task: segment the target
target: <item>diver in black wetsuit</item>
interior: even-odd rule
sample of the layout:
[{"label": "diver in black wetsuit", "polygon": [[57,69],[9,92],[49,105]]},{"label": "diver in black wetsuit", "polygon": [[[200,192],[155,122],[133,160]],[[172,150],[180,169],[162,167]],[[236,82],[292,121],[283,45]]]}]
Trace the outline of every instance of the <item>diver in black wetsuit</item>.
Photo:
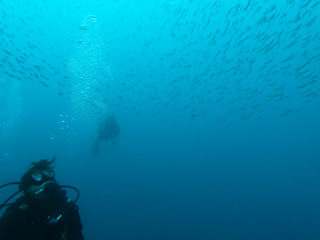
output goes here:
[{"label": "diver in black wetsuit", "polygon": [[104,121],[100,123],[98,130],[98,135],[95,141],[92,149],[92,153],[93,155],[97,155],[99,151],[99,146],[101,141],[110,139],[112,144],[116,144],[117,138],[120,132],[120,129],[117,122],[115,117],[111,115],[112,116],[107,117]]},{"label": "diver in black wetsuit", "polygon": [[[55,161],[54,157],[51,161],[46,160],[42,160],[38,162],[34,162],[32,167],[24,174],[20,182],[15,182],[3,185],[0,188],[12,184],[18,184],[20,190],[8,198],[0,207],[9,206],[3,215],[0,219],[0,240],[84,240],[82,233],[82,226],[76,203],[80,194],[76,188],[69,186],[59,186],[54,178],[55,173],[53,167],[49,166]],[[77,198],[73,201],[67,198],[66,193],[62,188],[71,188],[78,193]],[[19,193],[23,195],[13,203],[7,205],[7,202]]]}]

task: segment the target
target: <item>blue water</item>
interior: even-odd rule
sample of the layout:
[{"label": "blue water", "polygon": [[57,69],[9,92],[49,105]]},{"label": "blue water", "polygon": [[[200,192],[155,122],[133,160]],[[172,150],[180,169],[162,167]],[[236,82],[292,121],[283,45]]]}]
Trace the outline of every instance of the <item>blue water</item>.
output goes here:
[{"label": "blue water", "polygon": [[[94,0],[90,1],[78,0],[0,0],[0,184],[19,180],[32,161],[56,156],[56,178],[59,183],[73,185],[79,188],[81,195],[78,203],[84,228],[83,232],[86,239],[103,240],[142,239],[192,239],[196,240],[217,239],[320,239],[320,141],[320,68],[320,0],[281,1],[239,0],[130,0]],[[116,115],[121,130],[117,145],[104,141],[97,157],[90,154],[99,123],[110,114]],[[14,186],[1,190],[0,201],[15,191]]]}]

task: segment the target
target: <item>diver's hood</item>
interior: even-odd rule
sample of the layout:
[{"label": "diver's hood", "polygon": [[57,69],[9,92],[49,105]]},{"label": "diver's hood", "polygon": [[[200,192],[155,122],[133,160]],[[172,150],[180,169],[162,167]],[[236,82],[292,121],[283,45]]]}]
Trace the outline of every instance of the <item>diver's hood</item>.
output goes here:
[{"label": "diver's hood", "polygon": [[49,166],[55,161],[54,157],[51,161],[45,160],[40,160],[39,162],[35,162],[31,163],[33,164],[32,168],[27,171],[23,176],[21,179],[21,183],[19,187],[20,189],[26,193],[31,192],[38,192],[40,191],[46,187],[46,185],[56,183],[54,179],[55,173],[53,167]]}]

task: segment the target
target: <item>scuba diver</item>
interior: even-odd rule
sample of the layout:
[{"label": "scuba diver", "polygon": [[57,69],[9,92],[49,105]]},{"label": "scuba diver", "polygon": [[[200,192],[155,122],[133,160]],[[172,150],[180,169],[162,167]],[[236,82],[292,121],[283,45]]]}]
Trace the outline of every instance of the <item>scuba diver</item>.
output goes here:
[{"label": "scuba diver", "polygon": [[[54,178],[55,174],[54,168],[51,166],[55,159],[54,157],[52,160],[42,160],[32,163],[32,167],[23,175],[20,182],[14,182],[3,185],[0,188],[10,185],[16,184],[19,186],[19,190],[8,198],[0,207],[0,211],[4,207],[8,207],[3,215],[0,219],[0,240],[84,240],[82,233],[82,225],[78,211],[78,207],[76,203],[79,197],[79,192],[75,187],[59,185]],[[66,195],[66,191],[61,188],[70,188],[77,192],[76,200],[70,200]],[[20,193],[23,195],[17,199],[14,203],[7,203],[13,198]]]},{"label": "scuba diver", "polygon": [[100,123],[98,130],[98,135],[95,141],[92,149],[92,153],[93,155],[97,155],[99,152],[99,146],[101,141],[104,140],[108,140],[110,139],[112,144],[116,145],[117,138],[120,132],[120,129],[117,122],[115,117],[112,115],[108,117],[105,120]]}]

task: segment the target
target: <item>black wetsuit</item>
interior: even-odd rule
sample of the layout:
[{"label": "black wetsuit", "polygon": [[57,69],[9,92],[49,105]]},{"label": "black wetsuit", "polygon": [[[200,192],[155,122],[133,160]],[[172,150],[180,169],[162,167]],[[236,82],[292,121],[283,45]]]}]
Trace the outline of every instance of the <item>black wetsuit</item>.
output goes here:
[{"label": "black wetsuit", "polygon": [[[3,240],[84,240],[82,233],[82,226],[77,205],[68,203],[65,191],[57,187],[47,192],[44,198],[38,199],[31,199],[24,196],[16,200],[15,204],[9,207],[0,219],[0,239]],[[57,217],[62,214],[61,218]]]}]

